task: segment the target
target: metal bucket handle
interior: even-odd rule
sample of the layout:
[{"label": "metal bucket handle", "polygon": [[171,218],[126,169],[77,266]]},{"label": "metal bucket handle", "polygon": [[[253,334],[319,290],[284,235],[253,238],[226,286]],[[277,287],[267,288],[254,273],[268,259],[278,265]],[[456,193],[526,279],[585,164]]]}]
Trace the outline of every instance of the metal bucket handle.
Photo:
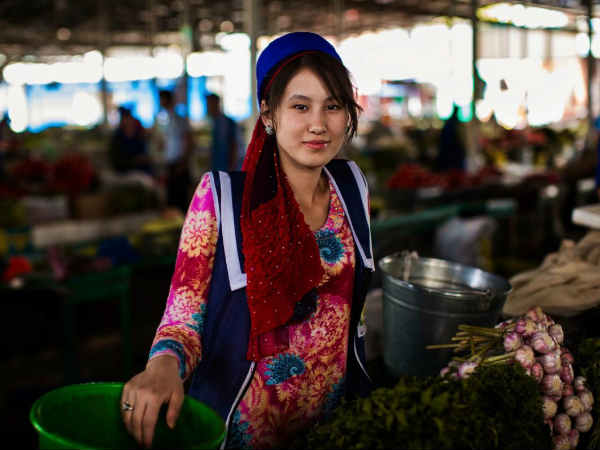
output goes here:
[{"label": "metal bucket handle", "polygon": [[489,298],[493,295],[491,289],[475,289],[477,288],[468,289],[442,288],[435,288],[418,285],[418,287],[422,289],[433,293],[438,294],[460,297],[463,296],[469,296],[476,295],[481,296],[485,298]]},{"label": "metal bucket handle", "polygon": [[413,284],[409,280],[413,262],[419,259],[418,253],[414,251],[410,252],[404,249],[400,255],[403,260],[404,266],[403,281],[411,285],[416,288],[422,289],[428,292],[441,295],[445,295],[454,297],[473,296],[480,296],[489,299],[493,296],[491,289],[484,289],[472,288],[466,289],[445,287],[443,288],[437,288]]}]

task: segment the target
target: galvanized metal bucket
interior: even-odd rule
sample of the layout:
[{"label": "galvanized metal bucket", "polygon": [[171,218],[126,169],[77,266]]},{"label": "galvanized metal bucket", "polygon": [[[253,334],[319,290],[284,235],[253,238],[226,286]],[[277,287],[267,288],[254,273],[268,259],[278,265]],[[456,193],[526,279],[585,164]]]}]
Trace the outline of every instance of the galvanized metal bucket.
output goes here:
[{"label": "galvanized metal bucket", "polygon": [[379,267],[383,273],[383,351],[385,365],[392,375],[398,376],[402,374],[425,376],[437,374],[449,361],[452,356],[452,350],[426,350],[427,345],[448,343],[457,331],[458,324],[467,324],[491,327],[496,324],[505,301],[511,289],[510,284],[503,278],[475,268],[439,259],[420,257],[403,252],[386,256],[379,261]]}]

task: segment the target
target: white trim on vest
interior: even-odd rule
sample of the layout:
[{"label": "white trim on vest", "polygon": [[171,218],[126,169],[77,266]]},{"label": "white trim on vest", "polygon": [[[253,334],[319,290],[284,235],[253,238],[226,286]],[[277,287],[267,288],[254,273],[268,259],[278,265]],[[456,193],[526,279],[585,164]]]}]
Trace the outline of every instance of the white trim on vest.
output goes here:
[{"label": "white trim on vest", "polygon": [[[230,282],[230,287],[232,291],[247,287],[247,276],[242,270],[239,257],[235,232],[233,203],[230,177],[228,173],[219,171],[221,197],[219,203],[212,173],[210,174],[213,194],[215,201],[215,210],[217,217],[217,225],[222,234],[227,270]],[[368,191],[366,179],[354,161],[347,161],[359,190],[369,231],[369,249],[372,256],[372,245],[370,229],[370,219],[368,211]],[[364,265],[370,270],[374,271],[374,264],[373,257],[368,259],[356,233],[342,193],[329,170],[323,168],[332,182],[341,202]]]},{"label": "white trim on vest", "polygon": [[[372,237],[370,230],[371,229],[370,216],[368,201],[368,182],[365,176],[360,169],[357,164],[353,161],[348,161],[349,166],[357,182],[359,188],[368,225],[369,233],[369,239],[370,253],[371,257],[368,261],[370,262],[369,268],[374,270],[373,252]],[[357,180],[362,179],[364,183],[364,186]]]},{"label": "white trim on vest", "polygon": [[219,198],[217,193],[214,175],[211,171],[208,174],[210,178],[211,192],[212,190],[214,209],[215,207],[215,212],[217,223],[217,231],[219,234],[220,230],[220,211]]},{"label": "white trim on vest", "polygon": [[358,338],[358,336],[355,336],[353,340],[353,347],[355,358],[364,374],[372,384],[372,380],[368,374],[364,366],[361,361],[360,357],[359,357],[356,345],[356,341]]},{"label": "white trim on vest", "polygon": [[[375,270],[373,258],[367,258],[367,257],[355,231],[347,206],[343,198],[342,193],[329,170],[325,167],[324,169],[334,186],[341,202],[350,226],[355,242],[357,246],[364,265],[373,272]],[[365,181],[360,170],[356,167],[357,173],[352,167],[352,162],[348,161],[349,166],[351,169],[360,192],[364,210],[367,221],[371,254],[372,256],[372,247],[370,233],[370,224],[367,201],[367,190]]]},{"label": "white trim on vest", "polygon": [[232,416],[237,408],[245,392],[253,379],[256,362],[252,361],[248,372],[243,382],[241,387],[236,396],[235,400],[231,406],[225,422],[225,437],[221,444],[220,449],[225,449],[227,445],[227,440],[229,432]]},{"label": "white trim on vest", "polygon": [[234,213],[232,196],[231,181],[229,174],[220,171],[219,175],[221,191],[221,205],[220,203],[222,233],[225,258],[231,289],[233,291],[246,287],[247,281],[246,274],[242,272],[237,246],[237,241],[235,231]]}]

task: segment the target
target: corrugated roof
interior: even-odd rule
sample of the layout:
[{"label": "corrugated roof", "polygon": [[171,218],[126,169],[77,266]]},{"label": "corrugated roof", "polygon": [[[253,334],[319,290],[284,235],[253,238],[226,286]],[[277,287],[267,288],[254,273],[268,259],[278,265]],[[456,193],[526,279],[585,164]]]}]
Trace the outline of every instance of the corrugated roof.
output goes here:
[{"label": "corrugated roof", "polygon": [[[177,33],[181,33],[183,24],[188,23],[195,33],[194,49],[199,49],[211,39],[201,39],[203,35],[210,36],[220,31],[244,31],[244,0],[118,0],[114,1],[82,0],[1,0],[0,5],[0,51],[12,55],[55,53],[59,50],[72,52],[112,45],[144,45],[167,42]],[[393,26],[406,26],[422,16],[454,16],[468,18],[471,14],[471,0],[258,0],[258,34],[273,34],[300,29],[335,35],[340,33],[344,35]],[[583,0],[538,0],[527,3],[555,7],[568,12],[573,16],[585,14],[586,8]],[[489,5],[497,1],[479,0],[479,5]]]}]

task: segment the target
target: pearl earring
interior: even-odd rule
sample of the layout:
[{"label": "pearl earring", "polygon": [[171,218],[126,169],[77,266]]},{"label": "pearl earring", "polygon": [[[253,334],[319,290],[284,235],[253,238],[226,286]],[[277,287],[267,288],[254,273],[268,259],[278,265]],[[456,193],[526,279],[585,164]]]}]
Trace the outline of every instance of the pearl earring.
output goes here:
[{"label": "pearl earring", "polygon": [[265,125],[265,131],[267,135],[273,135],[274,133],[274,129],[273,129],[272,125]]}]

